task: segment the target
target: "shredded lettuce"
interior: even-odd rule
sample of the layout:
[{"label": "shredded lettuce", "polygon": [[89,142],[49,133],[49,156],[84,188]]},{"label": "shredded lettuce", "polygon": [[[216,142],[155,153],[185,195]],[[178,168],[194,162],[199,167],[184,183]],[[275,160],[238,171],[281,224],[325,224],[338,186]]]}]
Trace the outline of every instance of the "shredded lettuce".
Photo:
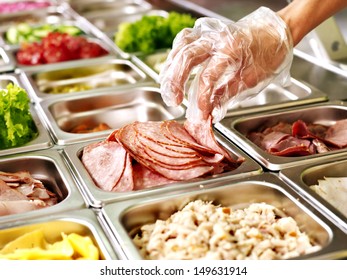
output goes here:
[{"label": "shredded lettuce", "polygon": [[132,53],[137,52],[141,52],[147,54],[152,53],[156,50],[172,47],[172,43],[176,35],[184,28],[193,27],[196,20],[197,19],[188,14],[183,14],[175,12],[170,12],[167,18],[157,15],[145,15],[139,20],[132,22],[123,22],[118,27],[118,32],[115,32],[114,41],[117,46],[124,51]]},{"label": "shredded lettuce", "polygon": [[21,146],[34,139],[38,134],[37,128],[32,118],[30,111],[30,100],[25,90],[17,85],[11,83],[8,84],[6,89],[0,89],[0,149],[5,149],[13,147]]}]

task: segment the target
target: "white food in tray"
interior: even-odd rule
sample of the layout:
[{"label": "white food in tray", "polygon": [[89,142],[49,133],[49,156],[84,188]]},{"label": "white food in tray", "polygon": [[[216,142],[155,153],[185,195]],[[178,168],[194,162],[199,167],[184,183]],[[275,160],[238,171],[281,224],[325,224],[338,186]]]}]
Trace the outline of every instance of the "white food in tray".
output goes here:
[{"label": "white food in tray", "polygon": [[309,187],[313,190],[342,213],[347,216],[347,177],[324,177],[324,179],[318,180],[318,184]]},{"label": "white food in tray", "polygon": [[319,250],[320,246],[313,245],[308,235],[300,231],[298,224],[292,217],[283,217],[281,212],[273,206],[265,203],[253,203],[247,208],[234,210],[229,207],[216,206],[211,203],[197,200],[187,204],[183,209],[173,214],[166,220],[158,220],[153,224],[148,224],[141,227],[141,231],[134,237],[134,241],[143,256],[147,259],[271,259],[287,259],[310,253]]}]

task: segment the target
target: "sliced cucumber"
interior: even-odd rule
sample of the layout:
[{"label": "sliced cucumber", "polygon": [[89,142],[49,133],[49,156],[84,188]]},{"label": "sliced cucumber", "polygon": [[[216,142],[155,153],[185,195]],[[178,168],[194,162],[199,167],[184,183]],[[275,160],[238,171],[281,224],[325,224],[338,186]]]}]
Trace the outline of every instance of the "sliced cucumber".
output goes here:
[{"label": "sliced cucumber", "polygon": [[18,27],[16,27],[18,32],[22,34],[27,34],[31,33],[32,29],[32,28],[29,24],[25,23],[21,23],[16,26]]},{"label": "sliced cucumber", "polygon": [[77,27],[73,26],[69,26],[63,25],[64,26],[59,26],[57,29],[58,31],[69,34],[70,35],[74,36],[82,33],[82,31]]},{"label": "sliced cucumber", "polygon": [[52,30],[53,29],[33,29],[32,34],[34,36],[38,38],[39,39],[40,39],[47,36]]},{"label": "sliced cucumber", "polygon": [[19,41],[18,40],[19,35],[16,27],[12,26],[7,30],[6,35],[6,39],[9,43],[14,44],[15,44]]}]

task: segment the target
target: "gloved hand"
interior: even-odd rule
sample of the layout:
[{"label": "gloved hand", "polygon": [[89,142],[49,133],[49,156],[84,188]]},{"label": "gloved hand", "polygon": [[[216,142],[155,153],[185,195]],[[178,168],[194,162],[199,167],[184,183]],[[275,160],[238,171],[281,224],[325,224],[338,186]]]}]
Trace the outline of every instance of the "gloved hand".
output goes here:
[{"label": "gloved hand", "polygon": [[[220,121],[225,115],[230,103],[239,102],[258,93],[270,83],[277,83],[284,85],[289,81],[290,77],[289,71],[293,57],[293,47],[290,33],[285,23],[276,13],[265,7],[262,7],[237,22],[230,21],[226,22],[215,18],[199,18],[193,28],[187,28],[181,31],[175,38],[172,49],[160,74],[161,93],[164,101],[168,106],[176,106],[182,103],[185,93],[188,93],[188,103],[187,118],[191,121],[205,119],[212,115],[214,123]],[[193,69],[197,70],[195,77],[188,89],[187,82]]]}]

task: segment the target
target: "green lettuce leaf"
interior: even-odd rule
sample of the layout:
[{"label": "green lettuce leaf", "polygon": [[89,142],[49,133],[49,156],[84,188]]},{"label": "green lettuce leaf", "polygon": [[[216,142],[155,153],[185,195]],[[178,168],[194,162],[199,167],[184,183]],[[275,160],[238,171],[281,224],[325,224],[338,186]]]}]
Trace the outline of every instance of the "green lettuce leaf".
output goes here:
[{"label": "green lettuce leaf", "polygon": [[4,149],[14,147],[21,146],[34,139],[39,134],[30,112],[30,100],[25,90],[16,85],[9,83],[6,89],[0,89],[0,149]]}]

